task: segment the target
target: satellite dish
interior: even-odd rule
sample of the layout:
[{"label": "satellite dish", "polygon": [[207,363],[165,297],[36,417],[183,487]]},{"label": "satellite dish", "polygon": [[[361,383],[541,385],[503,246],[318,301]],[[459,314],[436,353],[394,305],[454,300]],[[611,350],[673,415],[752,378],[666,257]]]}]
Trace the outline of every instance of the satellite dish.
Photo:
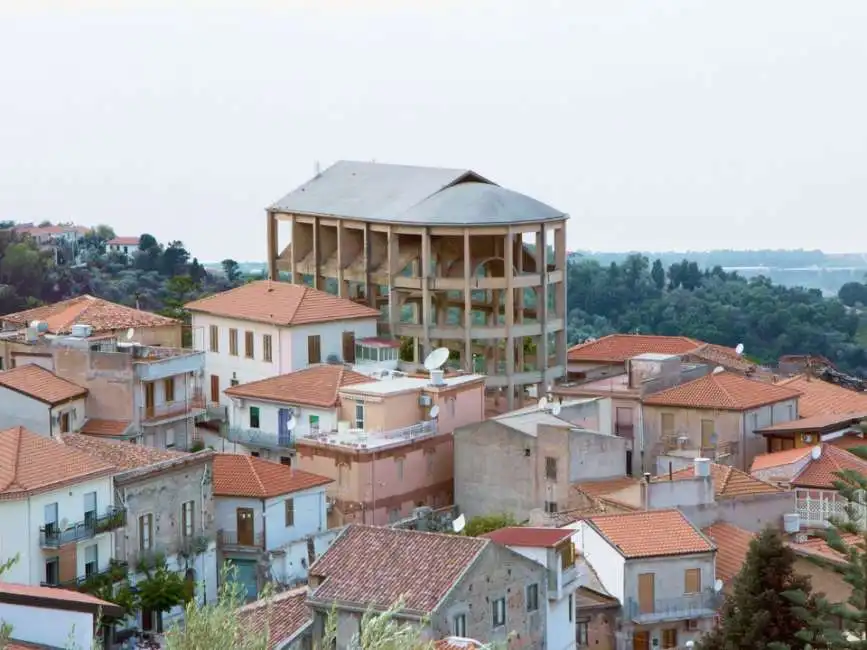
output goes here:
[{"label": "satellite dish", "polygon": [[814,446],[811,450],[811,456],[813,460],[817,460],[821,457],[822,449],[820,445],[816,445],[818,446]]},{"label": "satellite dish", "polygon": [[438,370],[448,360],[450,353],[449,348],[442,347],[434,350],[424,359],[424,367],[429,371]]},{"label": "satellite dish", "polygon": [[457,517],[457,518],[453,520],[452,525],[454,532],[458,533],[462,532],[465,527],[466,523],[465,516],[462,514]]},{"label": "satellite dish", "polygon": [[742,343],[738,343],[735,349],[737,355],[739,356],[743,354],[744,350],[744,344]]},{"label": "satellite dish", "polygon": [[431,407],[430,412],[430,417],[435,420],[438,416],[440,409],[439,405],[435,405]]},{"label": "satellite dish", "polygon": [[546,409],[548,405],[548,401],[546,397],[543,397],[538,400],[538,410],[542,410]]},{"label": "satellite dish", "polygon": [[129,328],[127,331],[126,335],[126,339],[128,340],[132,340],[134,336],[135,332],[134,328]]},{"label": "satellite dish", "polygon": [[285,425],[287,430],[291,432],[295,428],[296,424],[295,420],[294,415],[288,418]]},{"label": "satellite dish", "polygon": [[32,328],[37,328],[39,324],[39,322],[38,320],[34,320],[30,322],[29,326]]},{"label": "satellite dish", "polygon": [[555,404],[552,408],[552,413],[554,416],[558,416],[560,414],[561,410],[561,405],[559,404]]},{"label": "satellite dish", "polygon": [[719,374],[723,372],[725,372],[725,368],[722,366],[718,366],[714,368],[713,373],[714,374]]},{"label": "satellite dish", "polygon": [[714,585],[714,589],[716,593],[720,593],[725,585],[721,579],[717,578],[715,581]]}]

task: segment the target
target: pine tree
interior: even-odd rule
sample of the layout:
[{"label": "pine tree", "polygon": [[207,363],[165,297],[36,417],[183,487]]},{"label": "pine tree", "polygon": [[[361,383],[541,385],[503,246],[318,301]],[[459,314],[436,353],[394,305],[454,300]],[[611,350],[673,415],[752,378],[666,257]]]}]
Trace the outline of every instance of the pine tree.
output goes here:
[{"label": "pine tree", "polygon": [[699,650],[741,650],[745,649],[764,650],[770,647],[779,649],[806,650],[807,644],[795,634],[804,628],[805,624],[793,610],[798,606],[782,594],[788,591],[796,591],[804,594],[809,600],[811,588],[809,578],[796,574],[793,568],[796,557],[793,551],[784,544],[781,534],[774,529],[766,529],[751,542],[744,565],[735,579],[732,592],[726,599],[721,612],[721,623],[717,629],[703,637],[698,644]]}]

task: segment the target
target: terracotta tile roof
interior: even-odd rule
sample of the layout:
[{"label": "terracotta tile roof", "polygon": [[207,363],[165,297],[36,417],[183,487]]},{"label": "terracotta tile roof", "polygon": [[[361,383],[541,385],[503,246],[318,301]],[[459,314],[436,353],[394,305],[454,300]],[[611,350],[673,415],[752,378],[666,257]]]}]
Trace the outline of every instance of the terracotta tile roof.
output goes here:
[{"label": "terracotta tile roof", "polygon": [[117,468],[124,470],[143,467],[189,455],[183,452],[159,449],[143,445],[139,445],[124,441],[105,440],[75,433],[68,433],[60,435],[60,441],[68,447],[84,452]]},{"label": "terracotta tile roof", "polygon": [[482,648],[484,644],[476,640],[467,638],[455,637],[449,637],[436,641],[434,645],[435,650],[476,650]]},{"label": "terracotta tile roof", "polygon": [[487,538],[498,544],[505,546],[532,547],[541,548],[553,548],[565,540],[569,539],[575,531],[570,529],[519,527],[515,526],[502,528],[480,536]]},{"label": "terracotta tile roof", "polygon": [[427,614],[433,611],[452,588],[491,542],[487,539],[448,534],[432,533],[357,525],[349,525],[322,556],[310,568],[310,576],[322,579],[310,598],[325,603],[339,602],[386,609],[403,597],[405,609]]},{"label": "terracotta tile roof", "polygon": [[613,363],[618,363],[639,355],[647,353],[670,354],[677,355],[689,352],[704,344],[700,341],[680,336],[666,336],[623,334],[612,334],[593,341],[576,345],[569,349],[567,355],[568,361],[593,361]]},{"label": "terracotta tile roof", "polygon": [[364,318],[379,318],[379,312],[373,308],[307,286],[266,280],[248,283],[237,288],[193,301],[184,306],[190,311],[232,318],[261,322],[283,326],[292,326]]},{"label": "terracotta tile roof", "polygon": [[118,608],[113,604],[89,594],[77,591],[50,587],[32,586],[15,583],[0,582],[0,603],[7,597],[29,597],[37,599],[90,605],[95,608]]},{"label": "terracotta tile roof", "polygon": [[717,546],[716,567],[716,578],[720,579],[726,584],[730,583],[738,574],[745,561],[750,544],[756,536],[751,532],[726,522],[719,522],[701,530]]},{"label": "terracotta tile roof", "polygon": [[47,322],[49,333],[60,334],[69,334],[74,324],[87,324],[91,326],[94,334],[130,328],[173,326],[179,326],[181,321],[114,303],[87,294],[56,303],[2,316],[0,321],[23,327],[35,320]]},{"label": "terracotta tile roof", "polygon": [[120,236],[107,241],[106,245],[137,246],[140,244],[141,238],[132,236]]},{"label": "terracotta tile roof", "polygon": [[756,365],[737,353],[735,349],[713,344],[704,344],[689,353],[689,356],[694,357],[713,365],[720,365],[729,370],[740,372],[749,372],[756,369]]},{"label": "terracotta tile roof", "polygon": [[77,482],[108,476],[115,471],[111,465],[79,450],[70,448],[60,443],[29,431],[22,426],[0,431],[0,500],[24,498],[43,491],[54,489]]},{"label": "terracotta tile roof", "polygon": [[806,418],[821,414],[836,413],[867,412],[867,393],[858,392],[815,378],[809,378],[803,374],[780,381],[778,385],[798,390],[801,394],[798,411],[800,416]]},{"label": "terracotta tile roof", "polygon": [[126,420],[114,420],[94,418],[89,418],[80,429],[79,433],[93,436],[116,437],[122,436],[130,426],[131,422]]},{"label": "terracotta tile roof", "polygon": [[221,453],[214,456],[213,473],[214,496],[227,496],[261,498],[268,498],[292,493],[324,485],[333,482],[331,478],[296,469],[274,462],[251,456]]},{"label": "terracotta tile roof", "polygon": [[856,471],[863,475],[867,475],[867,462],[848,451],[823,443],[821,447],[821,456],[816,460],[811,458],[804,467],[790,482],[791,486],[834,489],[834,483],[839,480],[835,473],[848,469]]},{"label": "terracotta tile roof", "polygon": [[26,364],[0,373],[0,385],[11,390],[28,396],[51,406],[87,395],[88,390],[72,382],[58,376],[51,371],[34,364]]},{"label": "terracotta tile roof", "polygon": [[609,479],[576,483],[572,484],[571,488],[592,497],[598,497],[608,495],[639,484],[640,480],[633,477],[625,476]]},{"label": "terracotta tile roof", "polygon": [[[710,467],[716,498],[733,498],[763,494],[775,494],[786,491],[784,489],[751,476],[733,467],[712,463]],[[683,480],[695,478],[694,465],[672,473],[672,480]],[[659,476],[652,480],[656,482],[669,480],[667,476]]]},{"label": "terracotta tile roof", "polygon": [[[820,537],[813,536],[802,542],[791,542],[788,544],[797,554],[815,556],[835,562],[840,562],[844,561],[844,556],[840,554],[835,550],[830,548],[825,540]],[[859,545],[862,541],[859,535],[852,534],[844,534],[840,536],[845,543],[851,545]]]},{"label": "terracotta tile roof", "polygon": [[268,650],[276,650],[289,640],[294,637],[313,621],[312,613],[306,604],[308,587],[304,586],[277,594],[272,598],[254,602],[238,609],[237,614],[244,630],[251,635],[258,635],[263,633],[267,630],[269,638]]},{"label": "terracotta tile roof", "polygon": [[802,447],[755,456],[750,469],[751,472],[786,465],[800,461],[811,453],[812,447]]},{"label": "terracotta tile roof", "polygon": [[377,382],[375,379],[348,369],[343,365],[322,364],[289,373],[231,387],[224,391],[226,395],[251,399],[260,399],[325,408],[333,408],[339,404],[338,393],[341,387],[357,384]]},{"label": "terracotta tile roof", "polygon": [[806,432],[818,432],[824,430],[828,433],[838,430],[857,424],[862,420],[867,420],[867,412],[855,412],[851,413],[823,413],[765,427],[757,431],[761,433]]},{"label": "terracotta tile roof", "polygon": [[743,411],[778,402],[798,398],[799,392],[788,387],[749,379],[731,372],[710,373],[700,378],[651,395],[643,400],[645,404],[686,408]]},{"label": "terracotta tile roof", "polygon": [[633,558],[680,555],[713,551],[715,547],[701,533],[680,511],[672,509],[644,511],[630,513],[594,516],[585,520],[606,539],[627,559]]},{"label": "terracotta tile roof", "polygon": [[845,449],[850,451],[853,449],[867,446],[867,439],[856,435],[845,435],[828,441],[829,444],[838,448]]},{"label": "terracotta tile roof", "polygon": [[13,639],[11,639],[3,646],[3,650],[56,650],[57,646],[52,646]]}]

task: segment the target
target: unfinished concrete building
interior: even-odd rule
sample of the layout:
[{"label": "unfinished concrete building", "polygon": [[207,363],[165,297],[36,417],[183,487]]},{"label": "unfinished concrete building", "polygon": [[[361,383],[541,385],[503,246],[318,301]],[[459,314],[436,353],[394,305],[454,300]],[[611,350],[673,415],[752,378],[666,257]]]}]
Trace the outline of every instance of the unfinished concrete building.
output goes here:
[{"label": "unfinished concrete building", "polygon": [[[380,335],[413,340],[412,364],[419,364],[430,351],[443,345],[452,351],[451,366],[487,374],[487,388],[504,392],[510,408],[529,386],[544,388],[564,374],[566,354],[566,214],[536,200],[500,186],[469,170],[340,161],[267,208],[269,276],[277,280],[280,271],[288,272],[293,282],[306,282],[381,310]],[[281,221],[288,222],[289,245],[280,248]]]}]

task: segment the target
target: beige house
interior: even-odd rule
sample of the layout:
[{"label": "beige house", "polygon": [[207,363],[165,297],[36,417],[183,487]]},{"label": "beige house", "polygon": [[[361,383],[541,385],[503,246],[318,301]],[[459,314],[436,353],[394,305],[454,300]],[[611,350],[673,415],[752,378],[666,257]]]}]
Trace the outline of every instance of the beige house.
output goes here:
[{"label": "beige house", "polygon": [[649,467],[656,467],[657,473],[666,473],[671,468],[675,470],[690,465],[695,457],[708,457],[734,466],[746,471],[755,456],[765,452],[767,442],[758,431],[772,424],[794,420],[798,417],[798,402],[799,392],[788,387],[750,379],[727,371],[715,372],[695,380],[651,395],[643,399],[644,442],[650,462]]}]

